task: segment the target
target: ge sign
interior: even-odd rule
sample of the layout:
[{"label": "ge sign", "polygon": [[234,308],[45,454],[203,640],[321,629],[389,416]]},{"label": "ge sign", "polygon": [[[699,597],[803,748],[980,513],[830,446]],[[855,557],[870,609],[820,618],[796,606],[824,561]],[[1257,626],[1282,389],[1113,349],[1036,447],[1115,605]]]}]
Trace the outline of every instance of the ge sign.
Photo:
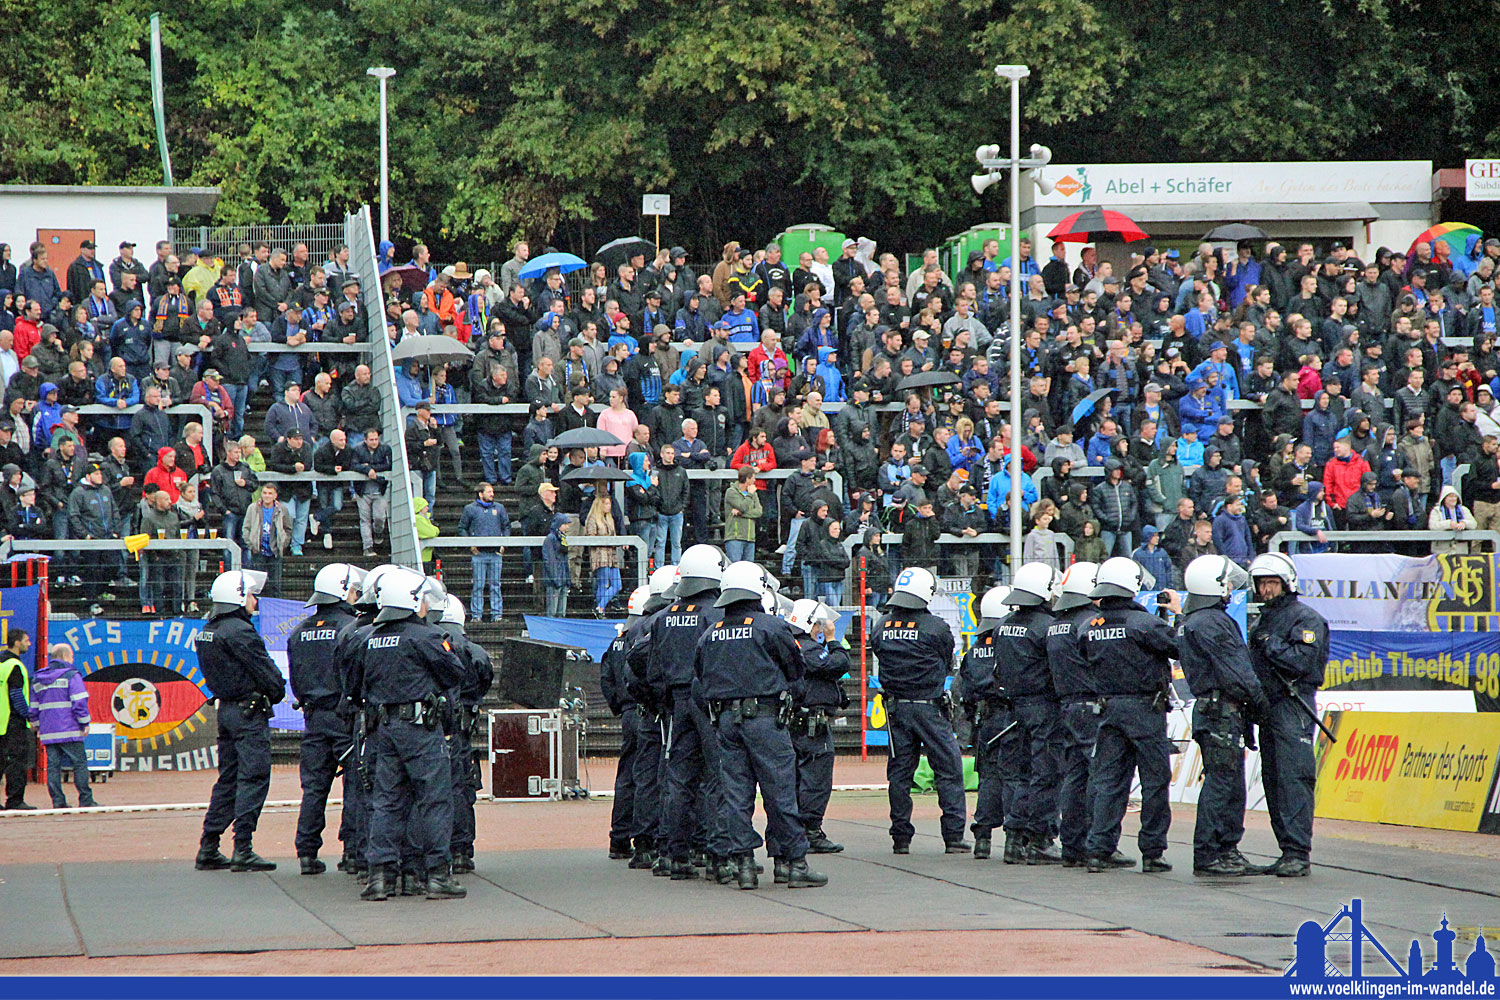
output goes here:
[{"label": "ge sign", "polygon": [[1468,201],[1500,201],[1500,159],[1465,159],[1465,196]]},{"label": "ge sign", "polygon": [[670,216],[670,196],[666,194],[643,194],[642,215]]}]

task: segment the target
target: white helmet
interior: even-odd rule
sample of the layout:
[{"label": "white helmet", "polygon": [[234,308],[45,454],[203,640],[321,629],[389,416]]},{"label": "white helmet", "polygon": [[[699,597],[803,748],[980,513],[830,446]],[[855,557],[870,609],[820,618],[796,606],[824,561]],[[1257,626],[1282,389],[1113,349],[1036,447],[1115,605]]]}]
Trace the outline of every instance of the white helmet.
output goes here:
[{"label": "white helmet", "polygon": [[705,544],[695,544],[685,551],[677,568],[681,572],[677,586],[678,597],[689,597],[718,587],[724,571],[724,556],[716,547]]},{"label": "white helmet", "polygon": [[721,594],[715,603],[715,607],[723,607],[735,602],[747,600],[761,601],[767,592],[766,572],[759,564],[747,561],[732,562],[724,571],[720,583]]},{"label": "white helmet", "polygon": [[1289,593],[1298,593],[1298,578],[1294,563],[1288,556],[1280,552],[1268,552],[1255,557],[1249,567],[1248,574],[1252,581],[1258,577],[1273,576],[1281,579]]},{"label": "white helmet", "polygon": [[450,596],[441,580],[430,576],[425,578],[424,588],[418,598],[427,600],[427,609],[426,617],[430,624],[438,624],[444,620],[443,616]]},{"label": "white helmet", "polygon": [[321,568],[315,576],[312,595],[307,603],[311,605],[333,604],[346,600],[350,591],[360,589],[366,574],[362,569],[346,563],[331,563]]},{"label": "white helmet", "polygon": [[675,582],[677,574],[676,565],[666,564],[653,571],[648,582],[649,591],[652,596],[664,596]]},{"label": "white helmet", "polygon": [[466,624],[466,610],[460,597],[455,594],[449,594],[442,612],[442,623],[456,625],[462,631]]},{"label": "white helmet", "polygon": [[804,598],[793,602],[790,612],[786,615],[786,619],[794,630],[804,634],[811,634],[814,625],[823,620],[820,613],[821,604],[818,600]]},{"label": "white helmet", "polygon": [[428,592],[428,578],[417,572],[396,566],[381,575],[377,603],[380,610],[376,618],[378,622],[399,619],[418,612]]},{"label": "white helmet", "polygon": [[1045,606],[1051,601],[1059,582],[1059,575],[1053,567],[1041,562],[1033,562],[1022,565],[1016,571],[1007,603],[1016,607],[1028,607]]},{"label": "white helmet", "polygon": [[380,583],[385,574],[393,570],[402,569],[394,564],[382,564],[369,571],[364,578],[359,599],[356,606],[373,608],[379,605],[377,600],[380,588]]},{"label": "white helmet", "polygon": [[639,617],[644,614],[646,605],[652,595],[649,585],[634,588],[629,597],[627,610],[630,617]]},{"label": "white helmet", "polygon": [[1248,584],[1249,578],[1245,571],[1230,559],[1221,555],[1213,554],[1196,557],[1188,565],[1184,573],[1184,584],[1189,596],[1184,603],[1184,611],[1189,612],[1202,608],[1214,606],[1230,596],[1235,589],[1242,589]]},{"label": "white helmet", "polygon": [[1096,585],[1099,565],[1090,561],[1079,561],[1072,564],[1063,575],[1059,589],[1059,594],[1054,603],[1054,610],[1060,612],[1084,606],[1090,602],[1090,595]]},{"label": "white helmet", "polygon": [[936,581],[931,571],[918,567],[908,567],[901,572],[897,579],[891,596],[886,602],[890,607],[919,610],[925,610],[935,595]]},{"label": "white helmet", "polygon": [[1124,557],[1111,557],[1099,566],[1095,585],[1089,596],[1096,599],[1105,597],[1120,596],[1131,598],[1136,597],[1140,591],[1143,577],[1143,568],[1132,559]]},{"label": "white helmet", "polygon": [[1010,587],[1001,585],[990,588],[982,597],[979,606],[980,619],[977,626],[978,632],[986,632],[993,628],[1005,615],[1009,603]]},{"label": "white helmet", "polygon": [[218,614],[226,613],[231,610],[245,607],[249,597],[259,594],[268,579],[265,572],[250,570],[234,570],[219,574],[211,585],[210,597],[215,607],[214,612]]}]

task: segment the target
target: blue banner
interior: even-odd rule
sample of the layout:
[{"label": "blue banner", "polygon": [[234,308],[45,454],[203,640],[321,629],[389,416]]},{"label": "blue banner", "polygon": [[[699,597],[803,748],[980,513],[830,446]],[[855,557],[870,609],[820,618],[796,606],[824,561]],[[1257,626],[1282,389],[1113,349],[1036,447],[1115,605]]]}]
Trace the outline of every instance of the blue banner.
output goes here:
[{"label": "blue banner", "polygon": [[586,650],[595,662],[600,662],[609,645],[617,636],[616,625],[623,624],[623,620],[558,618],[532,615],[524,615],[528,636],[536,640],[578,647]]},{"label": "blue banner", "polygon": [[[265,598],[258,602],[257,628],[265,643],[268,652],[281,671],[284,679],[289,677],[286,650],[289,634],[301,620],[310,613],[304,602],[284,599]],[[285,698],[274,707],[271,722],[273,728],[299,732],[305,730],[305,722],[301,711],[292,707],[292,695],[288,684]]]},{"label": "blue banner", "polygon": [[45,657],[45,651],[40,647],[41,639],[38,633],[38,616],[41,589],[39,584],[26,587],[9,587],[0,589],[0,646],[8,645],[10,632],[14,630],[24,630],[32,640],[31,648],[20,657],[29,675],[34,676],[38,657]]},{"label": "blue banner", "polygon": [[1427,688],[1434,687],[1471,689],[1486,705],[1500,697],[1500,643],[1494,633],[1336,630],[1330,632],[1330,653],[1323,687],[1364,686]]}]

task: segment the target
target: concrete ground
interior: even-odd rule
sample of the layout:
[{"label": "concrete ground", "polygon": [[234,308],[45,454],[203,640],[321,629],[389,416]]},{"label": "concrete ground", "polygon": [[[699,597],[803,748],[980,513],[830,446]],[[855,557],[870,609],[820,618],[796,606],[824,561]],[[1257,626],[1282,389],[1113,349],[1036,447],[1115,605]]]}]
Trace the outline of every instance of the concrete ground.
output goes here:
[{"label": "concrete ground", "polygon": [[[1292,937],[1303,920],[1326,921],[1353,897],[1363,898],[1367,924],[1390,952],[1403,960],[1412,936],[1426,941],[1443,910],[1458,931],[1460,956],[1483,927],[1500,924],[1500,891],[1493,876],[1500,838],[1344,822],[1318,821],[1311,879],[1203,880],[1191,876],[1192,808],[1174,809],[1168,875],[1017,866],[943,854],[934,796],[917,796],[918,837],[909,856],[891,855],[883,791],[836,792],[825,827],[847,852],[814,859],[832,880],[824,890],[788,890],[765,879],[759,892],[653,878],[604,857],[611,802],[480,803],[477,864],[465,901],[359,903],[356,882],[335,873],[309,879],[296,873],[294,806],[270,806],[262,817],[256,848],[282,866],[269,874],[199,873],[192,869],[202,810],[28,816],[0,813],[0,974],[470,974],[1121,974],[1277,973],[1292,958]],[[213,773],[120,775],[95,791],[107,805],[206,802]],[[840,759],[835,780],[842,785],[882,782],[884,760]],[[1251,813],[1244,848],[1254,861],[1275,851],[1264,814]],[[294,768],[276,768],[270,799],[292,802],[299,796]],[[587,784],[597,790],[612,787],[613,761],[589,761]],[[1134,854],[1132,814],[1121,848]],[[793,966],[776,956],[791,944]],[[711,939],[735,936],[733,948]]]}]

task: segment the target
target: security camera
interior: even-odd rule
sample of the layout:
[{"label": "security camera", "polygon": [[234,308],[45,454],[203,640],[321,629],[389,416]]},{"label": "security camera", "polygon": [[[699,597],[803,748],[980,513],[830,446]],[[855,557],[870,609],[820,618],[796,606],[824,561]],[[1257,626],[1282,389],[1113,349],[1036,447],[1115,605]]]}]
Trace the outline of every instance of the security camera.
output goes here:
[{"label": "security camera", "polygon": [[976,194],[981,195],[990,187],[997,183],[1002,179],[1002,175],[998,172],[991,172],[982,174],[975,174],[971,176],[971,184]]},{"label": "security camera", "polygon": [[1038,144],[1032,144],[1029,151],[1031,159],[1039,161],[1040,165],[1045,165],[1049,163],[1052,157],[1051,148]]},{"label": "security camera", "polygon": [[982,164],[988,161],[997,160],[1000,156],[1000,147],[997,143],[996,144],[982,145],[976,148],[975,153],[976,160]]}]

